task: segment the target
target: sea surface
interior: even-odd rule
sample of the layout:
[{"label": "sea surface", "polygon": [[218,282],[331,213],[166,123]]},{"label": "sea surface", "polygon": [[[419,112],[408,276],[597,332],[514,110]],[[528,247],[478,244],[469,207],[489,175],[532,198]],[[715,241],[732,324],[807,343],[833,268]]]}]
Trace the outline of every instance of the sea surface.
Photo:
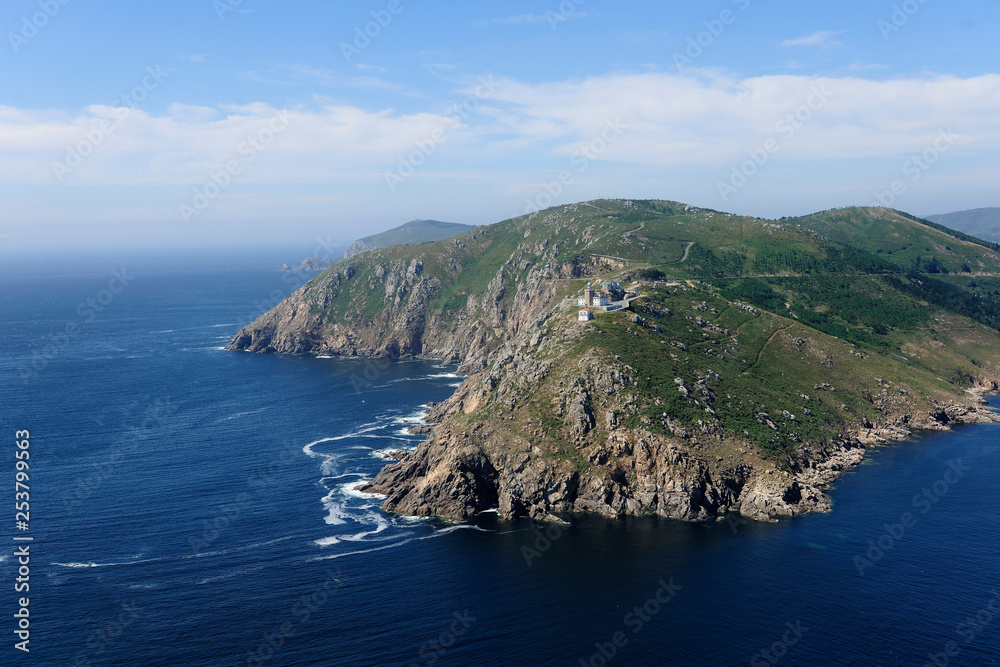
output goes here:
[{"label": "sea surface", "polygon": [[[0,665],[195,665],[985,665],[1000,662],[1000,426],[972,426],[883,448],[836,484],[834,512],[763,524],[736,519],[699,525],[655,518],[578,517],[568,527],[502,522],[490,513],[463,525],[391,516],[379,511],[379,499],[352,490],[384,466],[381,451],[413,448],[421,441],[403,429],[420,418],[428,401],[442,401],[462,382],[453,369],[431,361],[386,362],[234,353],[221,349],[237,330],[293,288],[287,275],[268,270],[136,271],[115,283],[110,268],[81,275],[0,277],[0,482],[6,502],[0,519]],[[15,529],[15,433],[30,430],[30,523],[27,532]],[[30,536],[30,593],[13,592],[19,568],[13,537]],[[30,596],[30,654],[14,649],[20,596]]]}]

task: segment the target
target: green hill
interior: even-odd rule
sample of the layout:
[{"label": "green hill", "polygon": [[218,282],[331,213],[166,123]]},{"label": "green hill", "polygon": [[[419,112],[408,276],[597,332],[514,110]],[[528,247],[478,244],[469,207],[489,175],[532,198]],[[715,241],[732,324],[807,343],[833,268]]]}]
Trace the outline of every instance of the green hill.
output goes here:
[{"label": "green hill", "polygon": [[414,220],[398,227],[354,241],[343,255],[334,259],[315,257],[304,260],[298,269],[305,271],[321,270],[340,263],[369,250],[399,245],[415,245],[448,239],[475,228],[475,226],[434,220]]},{"label": "green hill", "polygon": [[973,236],[995,242],[1000,242],[1000,208],[983,208],[938,215],[927,216],[928,220],[960,231]]},{"label": "green hill", "polygon": [[[431,417],[437,423],[425,445],[379,474],[369,490],[386,494],[386,510],[461,519],[495,505],[504,517],[586,511],[612,515],[649,513],[700,520],[735,511],[758,518],[826,509],[830,503],[822,489],[844,469],[860,462],[866,446],[904,437],[914,429],[990,419],[970,390],[996,388],[1000,379],[1000,246],[884,208],[851,208],[777,221],[733,215],[668,201],[599,200],[560,207],[485,226],[443,242],[371,250],[325,272],[238,334],[228,348],[261,352],[434,358],[459,364],[470,377]],[[625,311],[601,313],[591,322],[578,322],[576,299],[589,281],[618,279],[643,293]],[[371,380],[355,378],[360,393]]]}]

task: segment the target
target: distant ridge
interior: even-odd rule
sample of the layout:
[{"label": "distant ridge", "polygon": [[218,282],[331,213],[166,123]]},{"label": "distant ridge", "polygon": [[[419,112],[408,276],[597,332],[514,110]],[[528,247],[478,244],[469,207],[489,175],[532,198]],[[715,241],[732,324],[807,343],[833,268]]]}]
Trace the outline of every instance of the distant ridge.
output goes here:
[{"label": "distant ridge", "polygon": [[335,258],[314,257],[305,259],[297,269],[301,271],[311,271],[322,270],[348,260],[355,256],[371,250],[400,245],[415,245],[449,239],[474,229],[474,225],[446,222],[434,220],[422,220],[416,219],[398,227],[354,241],[344,254]]},{"label": "distant ridge", "polygon": [[991,207],[927,216],[926,219],[946,226],[985,240],[1000,242],[1000,207]]}]

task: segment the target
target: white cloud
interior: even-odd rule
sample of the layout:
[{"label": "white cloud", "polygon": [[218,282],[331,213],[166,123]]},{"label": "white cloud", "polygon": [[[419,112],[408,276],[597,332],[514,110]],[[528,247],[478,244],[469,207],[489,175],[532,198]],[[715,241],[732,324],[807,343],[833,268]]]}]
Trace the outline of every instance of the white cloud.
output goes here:
[{"label": "white cloud", "polygon": [[[259,133],[278,112],[287,111],[290,123],[235,179],[241,187],[257,185],[273,201],[253,208],[279,208],[283,197],[294,198],[301,214],[306,216],[310,197],[345,191],[355,193],[352,206],[387,207],[384,173],[440,129],[447,136],[394,202],[447,200],[459,182],[506,193],[510,186],[571,168],[573,153],[599,139],[610,121],[624,125],[621,135],[597,155],[594,168],[578,178],[579,186],[599,182],[602,193],[632,196],[637,173],[650,182],[669,177],[713,192],[716,180],[768,139],[775,139],[781,148],[764,171],[771,174],[794,168],[798,192],[821,191],[835,203],[835,189],[859,193],[884,185],[880,175],[870,187],[854,166],[862,163],[895,179],[904,160],[931,147],[939,131],[950,128],[958,140],[936,171],[962,183],[963,192],[994,192],[988,168],[1000,147],[1000,74],[971,77],[936,76],[875,80],[858,76],[820,77],[777,75],[741,79],[705,72],[696,77],[645,71],[538,84],[506,79],[460,124],[442,112],[402,112],[391,109],[366,109],[320,98],[316,108],[278,109],[266,104],[199,106],[176,104],[159,114],[134,109],[121,121],[122,108],[94,105],[76,113],[0,106],[0,183],[31,185],[38,196],[33,215],[76,219],[84,212],[55,210],[56,202],[78,189],[65,186],[165,187],[183,197],[229,160],[242,160],[240,145]],[[87,157],[59,183],[52,166],[90,139],[101,136]],[[769,190],[763,175],[748,192],[762,201],[785,197],[789,189]],[[476,92],[472,83],[452,95],[458,101]],[[681,199],[683,194],[667,189],[650,194]],[[238,204],[239,188],[234,186],[223,198]],[[442,110],[441,101],[430,101],[425,108]],[[98,133],[112,121],[114,131]],[[213,215],[229,210],[220,203]],[[595,194],[581,189],[572,196]]]},{"label": "white cloud", "polygon": [[[809,117],[791,139],[783,142],[783,155],[817,160],[886,155],[924,148],[925,137],[932,137],[940,127],[950,127],[980,147],[1000,144],[1000,75],[989,75],[968,79],[941,77],[876,81],[853,77],[823,78],[784,75],[737,79],[722,77],[700,79],[657,73],[599,76],[580,81],[532,85],[511,81],[499,87],[494,100],[504,103],[504,113],[493,116],[504,132],[526,142],[544,143],[561,136],[561,151],[571,153],[577,145],[598,136],[608,119],[621,118],[629,127],[604,159],[660,166],[716,164],[773,136],[783,136],[778,122],[795,113]],[[803,110],[816,88],[827,91],[828,101]]]},{"label": "white cloud", "polygon": [[843,31],[818,31],[811,34],[792,39],[787,40],[782,43],[782,46],[787,47],[816,46],[830,46],[839,45],[840,41],[832,40],[836,36],[843,33]]}]

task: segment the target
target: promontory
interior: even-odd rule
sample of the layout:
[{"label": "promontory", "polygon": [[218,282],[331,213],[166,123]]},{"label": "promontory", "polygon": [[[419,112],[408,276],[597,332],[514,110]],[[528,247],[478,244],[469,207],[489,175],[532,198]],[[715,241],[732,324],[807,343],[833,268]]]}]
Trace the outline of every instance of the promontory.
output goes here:
[{"label": "promontory", "polygon": [[434,359],[458,365],[467,377],[451,398],[431,409],[427,441],[384,468],[364,490],[385,495],[385,511],[460,520],[494,507],[502,518],[551,519],[582,511],[611,516],[653,514],[687,520],[714,519],[733,511],[760,520],[830,509],[829,485],[873,446],[907,438],[913,431],[996,420],[981,397],[1000,382],[1000,246],[887,208],[846,208],[777,221],[746,217],[665,201],[599,200],[558,207],[475,229],[447,241],[366,251],[324,272],[237,334],[227,349],[255,352]]}]

